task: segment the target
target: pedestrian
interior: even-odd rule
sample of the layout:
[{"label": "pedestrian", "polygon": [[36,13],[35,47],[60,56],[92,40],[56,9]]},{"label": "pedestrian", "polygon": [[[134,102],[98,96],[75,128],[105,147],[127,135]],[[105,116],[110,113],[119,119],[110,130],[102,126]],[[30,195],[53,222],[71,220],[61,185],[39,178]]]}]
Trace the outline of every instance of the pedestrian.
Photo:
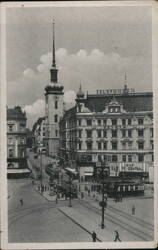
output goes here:
[{"label": "pedestrian", "polygon": [[132,215],[135,215],[135,206],[133,204],[132,209]]},{"label": "pedestrian", "polygon": [[21,197],[20,202],[21,206],[23,206],[23,199]]},{"label": "pedestrian", "polygon": [[96,242],[97,235],[96,235],[95,231],[93,231],[92,236],[93,243],[94,242]]},{"label": "pedestrian", "polygon": [[120,200],[122,203],[122,200],[123,196],[121,192],[120,196]]},{"label": "pedestrian", "polygon": [[34,185],[34,180],[32,180],[32,185]]},{"label": "pedestrian", "polygon": [[88,189],[88,196],[90,196],[90,189]]},{"label": "pedestrian", "polygon": [[117,230],[115,230],[115,237],[114,241],[117,242],[115,241],[120,241],[121,242],[119,234]]}]

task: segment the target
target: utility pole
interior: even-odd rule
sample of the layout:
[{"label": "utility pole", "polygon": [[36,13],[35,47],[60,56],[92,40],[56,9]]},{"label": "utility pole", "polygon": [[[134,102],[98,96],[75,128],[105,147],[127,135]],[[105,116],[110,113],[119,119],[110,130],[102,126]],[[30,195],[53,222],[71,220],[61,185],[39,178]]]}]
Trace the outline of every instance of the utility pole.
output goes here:
[{"label": "utility pole", "polygon": [[103,230],[105,226],[104,223],[104,216],[105,206],[104,201],[105,203],[104,198],[104,171],[103,162],[101,162],[102,172],[101,170],[102,174],[102,218],[101,227]]}]

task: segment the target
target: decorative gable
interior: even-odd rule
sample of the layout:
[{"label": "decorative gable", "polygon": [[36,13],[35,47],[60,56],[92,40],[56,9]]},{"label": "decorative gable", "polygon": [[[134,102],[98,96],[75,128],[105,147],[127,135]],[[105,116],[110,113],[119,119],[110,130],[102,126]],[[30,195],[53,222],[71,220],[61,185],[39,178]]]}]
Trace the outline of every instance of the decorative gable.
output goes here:
[{"label": "decorative gable", "polygon": [[123,109],[123,105],[121,104],[117,101],[116,100],[114,96],[113,99],[106,105],[104,111],[103,109],[103,113],[118,114],[122,113],[126,113],[127,112]]}]

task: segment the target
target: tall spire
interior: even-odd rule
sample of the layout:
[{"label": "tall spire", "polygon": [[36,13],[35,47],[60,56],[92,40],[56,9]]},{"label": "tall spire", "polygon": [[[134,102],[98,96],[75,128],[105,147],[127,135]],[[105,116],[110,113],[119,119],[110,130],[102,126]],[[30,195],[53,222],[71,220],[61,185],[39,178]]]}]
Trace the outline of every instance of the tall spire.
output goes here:
[{"label": "tall spire", "polygon": [[58,82],[58,75],[57,77],[58,71],[56,67],[55,51],[55,22],[53,18],[53,24],[52,22],[53,26],[53,40],[52,55],[52,65],[50,70],[51,76],[51,82],[56,83]]},{"label": "tall spire", "polygon": [[56,68],[56,64],[55,55],[55,21],[53,18],[53,45],[52,58],[52,67]]}]

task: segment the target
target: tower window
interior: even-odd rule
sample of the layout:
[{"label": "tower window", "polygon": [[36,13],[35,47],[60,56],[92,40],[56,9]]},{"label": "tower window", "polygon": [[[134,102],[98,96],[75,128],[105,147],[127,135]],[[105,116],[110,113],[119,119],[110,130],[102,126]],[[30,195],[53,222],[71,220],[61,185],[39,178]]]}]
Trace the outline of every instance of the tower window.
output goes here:
[{"label": "tower window", "polygon": [[55,109],[58,109],[58,101],[55,101]]},{"label": "tower window", "polygon": [[58,137],[58,130],[55,130],[56,137]]},{"label": "tower window", "polygon": [[55,115],[54,118],[55,123],[59,122],[58,121],[58,115]]}]

